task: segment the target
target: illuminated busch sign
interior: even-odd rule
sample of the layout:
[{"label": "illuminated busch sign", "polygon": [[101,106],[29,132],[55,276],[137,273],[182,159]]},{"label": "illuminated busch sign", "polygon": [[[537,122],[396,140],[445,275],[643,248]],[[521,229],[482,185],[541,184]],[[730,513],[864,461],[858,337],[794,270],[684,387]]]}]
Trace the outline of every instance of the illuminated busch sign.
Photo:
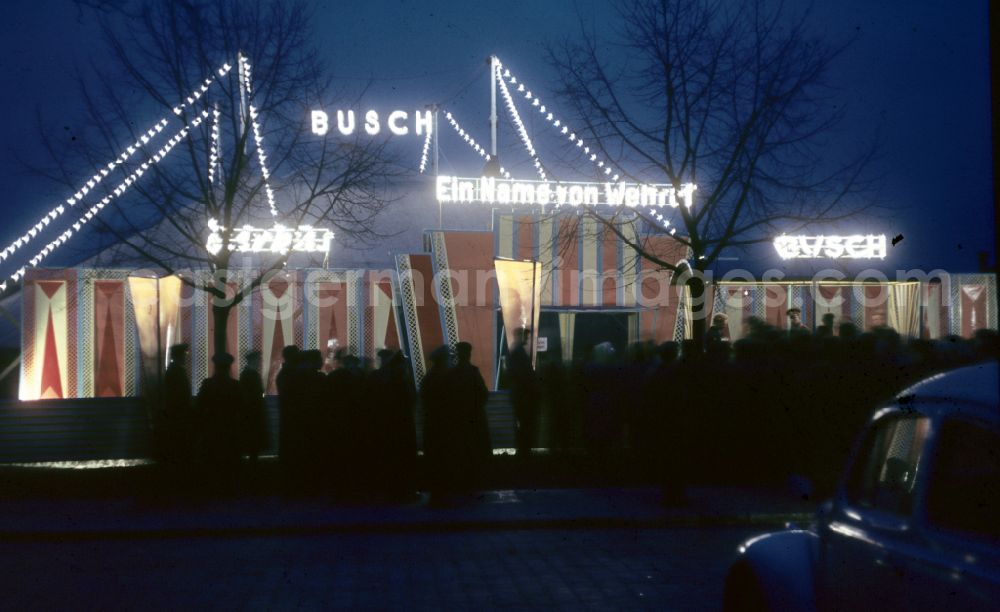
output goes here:
[{"label": "illuminated busch sign", "polygon": [[[393,135],[404,136],[410,132],[409,121],[410,113],[403,110],[393,110],[384,119],[384,124]],[[354,110],[336,110],[336,129],[341,135],[348,136],[353,134],[357,128],[358,120]],[[311,128],[313,133],[320,136],[326,135],[331,130],[330,117],[324,110],[312,110],[311,115]],[[431,132],[433,127],[433,115],[431,111],[413,111],[413,131],[418,135]],[[376,110],[368,110],[364,115],[363,130],[370,135],[376,135],[381,131],[383,124],[383,119]]]},{"label": "illuminated busch sign", "polygon": [[[257,252],[286,253],[290,251],[327,253],[334,236],[332,231],[305,225],[293,229],[276,223],[272,228],[258,228],[248,225],[233,230],[228,245],[229,251],[246,252]],[[214,255],[221,251],[225,243],[223,235],[224,228],[214,219],[209,219],[208,224],[210,231],[205,250]]]},{"label": "illuminated busch sign", "polygon": [[505,179],[485,177],[477,178],[460,178],[452,176],[438,176],[436,183],[436,197],[441,202],[467,202],[509,205],[607,205],[631,207],[677,207],[682,204],[689,208],[693,205],[693,196],[697,186],[691,183],[683,184],[679,190],[670,185],[657,184],[601,183],[588,183]]},{"label": "illuminated busch sign", "polygon": [[860,235],[840,236],[836,235],[820,236],[793,236],[784,235],[774,238],[775,249],[782,259],[809,258],[856,259],[884,258],[887,254],[886,235]]}]

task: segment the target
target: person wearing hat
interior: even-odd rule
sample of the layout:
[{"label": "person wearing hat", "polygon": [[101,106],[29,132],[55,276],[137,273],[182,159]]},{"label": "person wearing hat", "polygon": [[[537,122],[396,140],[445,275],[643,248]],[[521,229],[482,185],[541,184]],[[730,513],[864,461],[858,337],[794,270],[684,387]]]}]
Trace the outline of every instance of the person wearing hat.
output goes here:
[{"label": "person wearing hat", "polygon": [[192,393],[190,379],[186,366],[188,344],[175,344],[170,347],[168,352],[169,362],[165,374],[163,390],[163,426],[158,443],[162,445],[161,454],[168,462],[181,462],[191,459],[193,431]]},{"label": "person wearing hat", "polygon": [[789,322],[789,330],[792,332],[805,332],[809,331],[806,325],[803,324],[801,320],[801,309],[797,307],[791,307],[786,312]]},{"label": "person wearing hat", "polygon": [[420,398],[425,415],[423,439],[423,446],[432,503],[440,503],[453,489],[455,468],[453,460],[455,440],[453,434],[452,394],[449,385],[449,364],[450,352],[447,346],[440,346],[429,354],[430,366],[424,376],[420,386]]},{"label": "person wearing hat", "polygon": [[455,463],[461,470],[457,484],[465,492],[473,490],[480,473],[492,451],[485,408],[489,395],[488,390],[479,369],[471,363],[472,344],[463,341],[456,344],[456,364],[450,372],[450,387],[454,404],[455,438],[457,445]]},{"label": "person wearing hat", "polygon": [[245,354],[245,366],[240,374],[239,383],[241,391],[241,398],[242,453],[248,455],[251,461],[255,462],[262,451],[266,449],[268,440],[263,380],[260,373],[261,363],[261,352],[256,350]]},{"label": "person wearing hat", "polygon": [[515,436],[516,454],[520,459],[530,454],[537,440],[540,394],[538,381],[532,360],[533,346],[533,334],[531,328],[519,328],[515,334],[516,340],[510,351],[507,362],[507,371],[510,382],[510,399],[516,422]]},{"label": "person wearing hat", "polygon": [[242,397],[239,383],[231,375],[231,367],[235,358],[230,354],[223,351],[212,356],[213,375],[202,382],[197,398],[198,410],[203,421],[202,430],[204,435],[202,453],[209,466],[224,472],[232,469],[239,461],[240,453],[239,420]]}]

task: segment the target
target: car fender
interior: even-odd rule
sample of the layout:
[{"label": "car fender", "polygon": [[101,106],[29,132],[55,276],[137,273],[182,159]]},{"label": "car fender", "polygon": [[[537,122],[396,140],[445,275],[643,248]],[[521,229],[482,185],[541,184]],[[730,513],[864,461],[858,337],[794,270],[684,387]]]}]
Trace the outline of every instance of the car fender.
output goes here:
[{"label": "car fender", "polygon": [[761,535],[746,541],[739,549],[740,555],[731,568],[727,580],[727,602],[733,602],[736,610],[742,608],[737,601],[743,596],[733,589],[749,588],[751,592],[755,589],[768,610],[815,610],[817,606],[816,597],[816,567],[818,562],[819,540],[816,533],[806,530],[789,530]]}]

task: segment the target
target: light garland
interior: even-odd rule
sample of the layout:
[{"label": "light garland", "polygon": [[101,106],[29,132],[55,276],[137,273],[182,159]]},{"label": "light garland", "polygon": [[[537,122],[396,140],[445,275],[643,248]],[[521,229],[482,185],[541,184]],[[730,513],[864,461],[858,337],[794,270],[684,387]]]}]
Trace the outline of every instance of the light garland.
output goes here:
[{"label": "light garland", "polygon": [[[50,242],[29,260],[29,265],[36,266],[57,248],[66,242],[115,198],[121,197],[133,183],[137,181],[148,169],[163,159],[176,145],[187,137],[192,129],[198,127],[202,121],[209,116],[209,111],[204,110],[188,125],[186,125],[167,141],[153,156],[142,163],[127,177],[114,188],[111,195],[106,196],[101,200],[92,206],[68,228],[64,231],[54,240]],[[24,276],[27,266],[23,266],[10,276],[11,281],[17,282]],[[6,282],[0,285],[0,291],[6,290]]]},{"label": "light garland", "polygon": [[[179,104],[172,109],[176,116],[180,116],[186,107],[192,106],[209,88],[216,79],[213,75],[205,79],[200,87],[185,98],[185,102]],[[223,77],[231,70],[232,66],[228,63],[224,63],[217,71],[218,77]]]},{"label": "light garland", "polygon": [[663,226],[665,228],[670,225],[670,221],[666,219],[663,215],[654,208],[650,208],[649,213],[652,217],[656,218]]},{"label": "light garland", "polygon": [[592,152],[590,147],[563,122],[555,117],[548,107],[540,102],[539,98],[526,88],[523,80],[519,83],[516,77],[497,58],[496,63],[498,81],[501,85],[501,90],[507,92],[505,80],[510,82],[511,86],[517,85],[517,91],[524,94],[525,99],[531,102],[531,106],[536,109],[546,120],[572,143],[582,150],[589,160],[607,175],[616,183],[621,179],[619,174],[612,175],[611,162],[600,159],[596,151]]},{"label": "light garland", "polygon": [[[513,99],[500,73],[501,65],[497,59],[496,64],[496,73],[494,77],[499,86],[504,99],[516,128],[527,151],[532,159],[538,173],[542,181],[547,180],[547,176],[534,148],[525,126],[514,104]],[[530,99],[531,95],[529,90],[528,95]]]},{"label": "light garland", "polygon": [[[248,104],[249,113],[260,166],[264,182],[264,187],[272,217],[278,217],[278,212],[273,191],[269,183],[270,173],[266,164],[266,157],[263,146],[263,140],[261,128],[257,120],[259,113],[253,104]],[[238,59],[242,64],[244,85],[249,100],[252,96],[252,89],[251,66],[248,59],[241,54]]]},{"label": "light garland", "polygon": [[[133,144],[124,148],[119,156],[98,171],[70,197],[65,202],[72,208],[100,184],[104,178],[139,151],[168,125],[168,117],[163,117],[138,138]],[[52,222],[64,214],[67,209],[62,203],[53,208],[41,218],[23,235],[15,240],[0,252],[0,262],[5,261],[17,251],[28,244]],[[214,81],[214,77],[209,77],[179,105],[172,110],[175,114],[180,115],[186,107],[201,97]],[[219,77],[225,76],[231,68],[227,62],[217,70]]]},{"label": "light garland", "polygon": [[[210,156],[208,170],[208,183],[213,186],[217,166],[220,166],[221,153],[220,138],[220,130],[219,125],[221,113],[219,112],[217,103],[213,109],[213,124],[211,130]],[[219,173],[221,176],[221,167],[219,167]]]},{"label": "light garland", "polygon": [[431,130],[428,130],[423,145],[420,164],[419,167],[419,173],[424,173],[427,164],[428,158],[429,147],[431,142],[432,132]]},{"label": "light garland", "polygon": [[[531,101],[531,105],[548,121],[551,126],[567,137],[570,142],[576,145],[593,164],[614,182],[621,182],[620,174],[612,174],[611,162],[602,158],[587,144],[561,120],[555,117],[549,108],[541,102],[539,98],[526,88],[523,81],[519,83],[517,79],[508,68],[504,67],[497,57],[496,64],[497,80],[505,97],[510,97],[504,79],[509,81],[511,86],[517,85],[517,91],[524,94],[525,99]],[[651,208],[650,213],[665,229],[670,226],[670,222],[662,214]],[[523,132],[523,126],[517,119],[516,123]],[[670,235],[674,234],[676,230],[671,228]],[[508,106],[512,106],[512,102],[508,102]],[[533,150],[529,148],[529,153]]]},{"label": "light garland", "polygon": [[[483,158],[488,162],[492,159],[491,155],[468,134],[458,123],[450,112],[446,112],[445,117],[456,132],[466,143]],[[512,178],[509,172],[504,168],[500,166],[500,172],[503,177],[508,179]]]}]

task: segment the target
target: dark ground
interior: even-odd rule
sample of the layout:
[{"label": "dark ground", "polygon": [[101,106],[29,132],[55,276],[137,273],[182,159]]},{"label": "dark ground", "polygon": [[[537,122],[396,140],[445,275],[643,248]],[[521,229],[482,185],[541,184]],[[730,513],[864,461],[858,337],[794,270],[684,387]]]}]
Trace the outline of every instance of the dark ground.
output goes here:
[{"label": "dark ground", "polygon": [[106,539],[60,542],[21,542],[4,544],[5,554],[0,557],[0,580],[5,610],[214,609],[428,609],[719,609],[725,572],[738,544],[759,530],[745,527],[658,529],[576,529],[475,531],[455,533],[373,533],[259,537],[199,537]]},{"label": "dark ground", "polygon": [[780,527],[787,520],[806,521],[814,505],[785,488],[689,486],[685,503],[663,507],[657,486],[636,486],[614,460],[599,468],[588,462],[533,456],[530,466],[505,456],[495,458],[486,477],[493,490],[454,499],[444,507],[431,506],[426,495],[394,502],[369,498],[345,500],[305,489],[288,490],[276,460],[245,467],[233,484],[211,488],[177,487],[179,475],[153,465],[85,470],[0,466],[0,586],[4,610],[200,609],[685,609],[719,609],[724,577],[739,544],[751,536]]}]

